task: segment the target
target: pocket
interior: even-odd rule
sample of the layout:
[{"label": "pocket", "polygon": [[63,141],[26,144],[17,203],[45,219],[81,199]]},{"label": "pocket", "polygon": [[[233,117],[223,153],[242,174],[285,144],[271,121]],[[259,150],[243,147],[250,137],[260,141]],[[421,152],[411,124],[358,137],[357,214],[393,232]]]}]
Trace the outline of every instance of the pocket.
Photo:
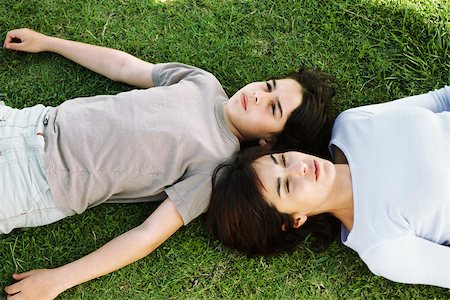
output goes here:
[{"label": "pocket", "polygon": [[48,184],[44,168],[44,164],[43,157],[44,153],[42,141],[36,137],[23,138],[17,137],[4,140],[0,140],[0,148],[2,152],[0,156],[0,185],[2,188],[2,197],[0,200],[0,218],[4,219],[10,216],[19,215],[23,213],[27,213],[35,208],[39,199],[40,195],[48,189]]}]

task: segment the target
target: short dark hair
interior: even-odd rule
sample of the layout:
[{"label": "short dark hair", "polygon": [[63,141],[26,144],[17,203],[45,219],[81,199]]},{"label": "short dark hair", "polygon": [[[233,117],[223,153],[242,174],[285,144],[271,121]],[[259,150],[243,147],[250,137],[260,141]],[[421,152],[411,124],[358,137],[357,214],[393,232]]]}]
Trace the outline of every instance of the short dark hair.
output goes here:
[{"label": "short dark hair", "polygon": [[323,73],[317,69],[306,68],[304,65],[296,72],[289,73],[286,77],[296,80],[302,87],[303,100],[301,105],[293,111],[292,115],[289,117],[283,130],[279,135],[273,149],[282,150],[289,150],[293,149],[323,157],[329,158],[330,155],[327,147],[331,137],[331,131],[336,115],[332,103],[332,99],[335,95],[335,91],[331,84],[334,79],[330,76]]},{"label": "short dark hair", "polygon": [[[332,87],[333,77],[325,74],[319,70],[302,65],[298,71],[289,73],[279,79],[284,79],[288,78],[296,80],[302,87],[301,91],[302,95],[302,103],[292,113],[287,120],[285,126],[282,131],[278,136],[275,143],[271,149],[284,151],[291,150],[297,150],[325,158],[331,158],[328,148],[328,144],[331,137],[331,132],[336,115],[335,108],[332,102],[335,92],[334,88]],[[240,149],[244,149],[258,145],[258,141],[242,141]]]},{"label": "short dark hair", "polygon": [[[238,153],[228,162],[217,167],[213,176],[213,189],[210,204],[206,216],[206,223],[209,230],[215,237],[227,246],[242,252],[250,256],[257,255],[274,255],[280,253],[293,251],[299,243],[305,240],[311,234],[313,239],[311,248],[317,251],[325,250],[337,235],[340,222],[333,216],[326,214],[311,217],[299,228],[294,228],[294,219],[288,214],[280,213],[273,207],[266,203],[261,192],[261,184],[251,163],[262,156],[276,152],[258,147],[253,147]],[[281,230],[284,223],[286,230]]]}]

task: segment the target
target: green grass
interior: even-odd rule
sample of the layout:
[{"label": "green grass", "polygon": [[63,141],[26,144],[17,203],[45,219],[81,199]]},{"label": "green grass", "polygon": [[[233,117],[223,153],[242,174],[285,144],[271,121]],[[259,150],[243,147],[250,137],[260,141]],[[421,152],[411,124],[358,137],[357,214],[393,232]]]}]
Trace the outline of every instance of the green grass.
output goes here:
[{"label": "green grass", "polygon": [[[450,83],[450,2],[426,0],[287,0],[273,1],[239,0],[168,1],[102,0],[94,1],[40,0],[3,0],[0,9],[0,34],[3,39],[9,29],[29,27],[48,34],[120,49],[152,62],[177,61],[198,66],[214,73],[230,95],[248,82],[280,76],[304,64],[318,67],[337,78],[336,104],[339,110],[366,104],[382,102],[435,89]],[[201,298],[280,299],[386,299],[446,299],[450,297],[449,290],[426,286],[397,284],[373,275],[353,251],[336,242],[326,253],[314,254],[302,246],[293,255],[249,259],[223,247],[207,235],[201,219],[178,232],[152,255],[119,271],[69,290],[61,295],[60,299],[197,299]],[[0,288],[12,283],[10,274],[36,268],[55,267],[81,257],[143,221],[156,207],[151,204],[136,205],[104,205],[49,226],[14,231],[8,235],[0,237]],[[35,55],[10,52],[2,49],[0,53],[0,99],[15,108],[37,104],[56,105],[67,99],[79,96],[116,93],[131,88],[107,80],[55,55],[46,53]]]}]

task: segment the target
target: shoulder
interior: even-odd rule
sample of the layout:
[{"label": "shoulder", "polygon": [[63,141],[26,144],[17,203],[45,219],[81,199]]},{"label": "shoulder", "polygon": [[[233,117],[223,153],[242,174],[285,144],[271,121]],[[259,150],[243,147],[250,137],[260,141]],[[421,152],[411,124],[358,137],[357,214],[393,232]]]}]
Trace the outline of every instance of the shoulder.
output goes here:
[{"label": "shoulder", "polygon": [[180,82],[181,81],[195,81],[206,84],[212,82],[216,84],[220,84],[216,78],[213,74],[200,68],[180,63],[174,62],[169,63],[161,63],[154,66],[152,75],[155,85],[168,85]]},{"label": "shoulder", "polygon": [[362,106],[360,107],[359,107],[348,109],[340,113],[336,119],[333,127],[336,128],[342,127],[344,123],[345,124],[351,122],[355,122],[366,119],[371,118],[374,116],[374,112],[370,110],[370,106]]}]

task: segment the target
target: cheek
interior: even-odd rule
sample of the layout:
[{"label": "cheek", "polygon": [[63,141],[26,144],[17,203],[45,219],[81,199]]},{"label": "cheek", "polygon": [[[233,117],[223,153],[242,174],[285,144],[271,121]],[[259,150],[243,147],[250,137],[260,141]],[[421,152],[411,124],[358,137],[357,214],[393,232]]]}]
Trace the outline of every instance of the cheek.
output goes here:
[{"label": "cheek", "polygon": [[265,135],[268,134],[273,134],[274,132],[278,132],[278,128],[275,126],[273,125],[275,124],[266,118],[259,118],[255,123],[255,128],[260,132]]},{"label": "cheek", "polygon": [[257,122],[261,125],[267,127],[273,127],[275,124],[274,120],[271,114],[266,111],[262,109],[255,112],[253,116],[253,120]]},{"label": "cheek", "polygon": [[297,185],[296,194],[297,195],[299,200],[309,201],[313,201],[317,199],[323,192],[321,188],[317,188],[312,184],[304,181],[304,180],[300,180],[302,181]]},{"label": "cheek", "polygon": [[242,121],[249,126],[256,126],[260,125],[264,123],[264,118],[259,111],[253,110],[251,113],[246,115],[244,120]]}]

